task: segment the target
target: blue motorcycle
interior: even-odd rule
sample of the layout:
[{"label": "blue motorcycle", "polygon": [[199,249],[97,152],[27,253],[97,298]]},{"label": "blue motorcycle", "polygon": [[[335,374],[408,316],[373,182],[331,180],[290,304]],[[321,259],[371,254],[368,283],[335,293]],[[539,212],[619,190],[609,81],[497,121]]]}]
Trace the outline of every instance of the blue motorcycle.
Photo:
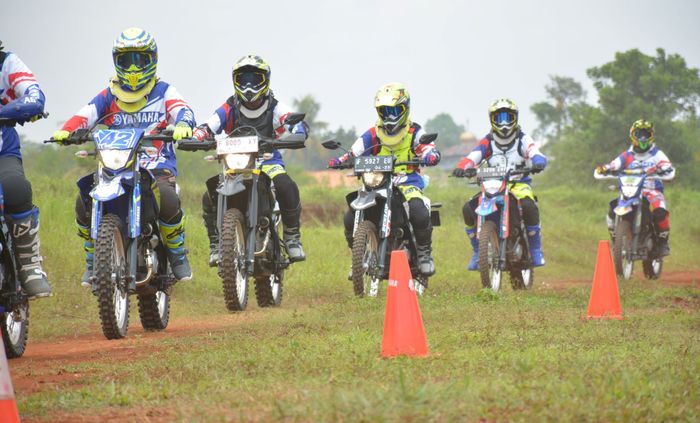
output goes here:
[{"label": "blue motorcycle", "polygon": [[663,266],[663,257],[657,254],[658,234],[651,215],[648,201],[644,197],[643,192],[646,179],[656,179],[665,180],[666,172],[649,175],[645,169],[640,167],[615,171],[608,171],[604,173],[594,172],[594,179],[618,179],[618,185],[610,187],[620,192],[616,207],[613,210],[615,214],[615,227],[613,235],[613,259],[617,274],[621,276],[626,280],[630,279],[633,273],[634,261],[642,260],[644,276],[649,279],[656,279],[660,276]]},{"label": "blue motorcycle", "polygon": [[486,167],[477,169],[475,183],[482,187],[479,204],[475,211],[478,216],[477,225],[477,233],[479,245],[478,263],[482,286],[496,291],[500,289],[503,272],[509,272],[511,285],[514,290],[532,288],[534,278],[534,270],[520,201],[510,191],[513,177],[529,175],[534,169],[525,167],[512,169],[505,165],[498,167]]},{"label": "blue motorcycle", "polygon": [[99,160],[97,172],[81,178],[77,183],[83,201],[92,203],[91,228],[91,237],[94,241],[94,265],[91,280],[94,294],[98,297],[99,314],[104,335],[109,339],[120,339],[127,335],[129,311],[129,295],[137,294],[140,320],[145,330],[163,330],[168,326],[170,307],[170,296],[175,279],[171,272],[158,224],[157,186],[151,172],[141,167],[139,157],[142,152],[151,155],[157,154],[157,148],[153,146],[153,141],[172,142],[172,136],[167,134],[145,135],[145,129],[129,128],[125,129],[82,129],[75,131],[68,140],[62,141],[62,145],[77,145],[93,141],[95,146],[94,152],[80,151],[75,156],[82,157],[95,157]]}]

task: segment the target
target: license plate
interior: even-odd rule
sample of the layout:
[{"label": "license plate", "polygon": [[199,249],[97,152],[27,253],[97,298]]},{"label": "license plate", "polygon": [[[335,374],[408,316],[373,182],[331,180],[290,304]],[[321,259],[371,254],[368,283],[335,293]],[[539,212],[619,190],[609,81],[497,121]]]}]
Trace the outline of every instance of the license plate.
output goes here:
[{"label": "license plate", "polygon": [[360,156],[355,159],[355,163],[354,168],[355,172],[391,172],[393,168],[392,156]]},{"label": "license plate", "polygon": [[219,139],[217,142],[217,155],[241,153],[252,153],[258,151],[258,136],[246,136],[244,137],[236,137]]}]

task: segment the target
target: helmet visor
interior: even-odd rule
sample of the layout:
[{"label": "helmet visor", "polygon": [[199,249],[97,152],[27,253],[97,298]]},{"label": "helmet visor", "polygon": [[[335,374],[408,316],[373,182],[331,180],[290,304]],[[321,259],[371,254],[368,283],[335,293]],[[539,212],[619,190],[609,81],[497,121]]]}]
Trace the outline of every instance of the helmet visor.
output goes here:
[{"label": "helmet visor", "polygon": [[134,66],[138,69],[142,69],[150,65],[153,61],[153,57],[152,53],[148,52],[138,51],[128,51],[121,53],[117,54],[115,60],[117,66],[121,68],[126,70]]},{"label": "helmet visor", "polygon": [[264,85],[266,81],[266,74],[263,72],[243,72],[234,74],[234,83],[238,86],[242,88],[254,87],[258,87]]},{"label": "helmet visor", "polygon": [[634,135],[637,140],[640,144],[645,145],[650,139],[652,135],[651,131],[648,129],[642,128],[634,130]]},{"label": "helmet visor", "polygon": [[498,111],[494,114],[492,119],[495,124],[500,126],[505,125],[512,125],[515,121],[515,117],[514,113],[510,111],[502,110],[503,111]]}]

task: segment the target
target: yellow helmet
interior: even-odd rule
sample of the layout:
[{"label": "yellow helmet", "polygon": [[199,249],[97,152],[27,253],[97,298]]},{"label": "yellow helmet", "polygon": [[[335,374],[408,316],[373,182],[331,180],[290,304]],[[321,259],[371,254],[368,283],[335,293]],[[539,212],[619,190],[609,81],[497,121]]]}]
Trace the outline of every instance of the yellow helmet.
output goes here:
[{"label": "yellow helmet", "polygon": [[269,65],[264,59],[259,56],[250,54],[240,59],[234,64],[232,71],[232,76],[236,95],[243,103],[253,103],[267,95],[269,89],[271,70]]},{"label": "yellow helmet", "polygon": [[378,121],[376,127],[380,139],[383,144],[389,146],[397,145],[407,133],[410,126],[409,114],[410,110],[410,96],[406,88],[403,84],[397,82],[393,82],[383,85],[377,92],[375,98],[375,108],[378,114]]},{"label": "yellow helmet", "polygon": [[489,116],[492,129],[495,134],[502,138],[508,138],[514,133],[518,126],[518,108],[515,102],[509,99],[497,99],[489,106]]},{"label": "yellow helmet", "polygon": [[147,95],[155,85],[158,57],[156,41],[150,33],[140,28],[132,27],[123,31],[114,42],[112,50],[113,59],[117,76],[113,84],[113,93],[122,101],[126,103],[135,103]]},{"label": "yellow helmet", "polygon": [[654,128],[652,123],[643,119],[639,119],[633,123],[630,129],[630,136],[633,145],[633,149],[637,152],[643,153],[650,149],[654,141]]}]

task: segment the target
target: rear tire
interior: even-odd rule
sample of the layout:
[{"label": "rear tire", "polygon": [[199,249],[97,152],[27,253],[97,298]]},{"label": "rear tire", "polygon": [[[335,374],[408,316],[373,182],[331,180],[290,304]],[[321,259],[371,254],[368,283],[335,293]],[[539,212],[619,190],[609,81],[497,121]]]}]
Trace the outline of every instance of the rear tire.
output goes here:
[{"label": "rear tire", "polygon": [[225,303],[228,311],[243,311],[247,307],[248,293],[248,274],[240,265],[245,262],[246,254],[246,247],[245,220],[243,215],[240,210],[233,208],[227,210],[224,215],[220,237],[220,251],[219,274],[222,279]]},{"label": "rear tire", "polygon": [[369,274],[374,271],[379,261],[378,253],[378,237],[376,227],[372,221],[366,220],[358,225],[353,239],[352,256],[352,275],[353,289],[356,296],[362,297],[368,294],[376,297],[378,288],[378,281]]},{"label": "rear tire", "polygon": [[94,257],[94,273],[96,280],[99,312],[103,333],[107,339],[121,339],[127,335],[129,314],[129,302],[128,293],[125,281],[126,269],[125,246],[122,234],[122,222],[116,215],[108,214],[102,217],[95,246]]},{"label": "rear tire", "polygon": [[25,351],[28,338],[29,314],[29,308],[28,301],[26,300],[14,310],[10,312],[1,313],[0,318],[2,318],[2,338],[4,342],[5,353],[8,359],[21,357]]},{"label": "rear tire", "polygon": [[169,295],[162,291],[158,291],[153,294],[138,295],[138,303],[139,315],[142,326],[146,331],[158,331],[166,329],[169,322],[169,314],[170,310]]},{"label": "rear tire", "polygon": [[481,227],[479,237],[479,270],[483,287],[490,289],[496,292],[500,289],[502,273],[500,269],[494,268],[494,264],[500,252],[500,243],[497,226],[493,221],[485,221]]},{"label": "rear tire", "polygon": [[255,278],[255,293],[258,306],[262,308],[267,307],[275,307],[280,306],[282,301],[283,287],[284,271],[281,271],[277,274],[273,274],[266,277],[259,277]]},{"label": "rear tire", "polygon": [[634,261],[627,258],[632,246],[632,224],[627,220],[622,219],[618,223],[615,229],[613,251],[613,257],[617,275],[621,275],[626,280],[631,278],[633,271]]}]

